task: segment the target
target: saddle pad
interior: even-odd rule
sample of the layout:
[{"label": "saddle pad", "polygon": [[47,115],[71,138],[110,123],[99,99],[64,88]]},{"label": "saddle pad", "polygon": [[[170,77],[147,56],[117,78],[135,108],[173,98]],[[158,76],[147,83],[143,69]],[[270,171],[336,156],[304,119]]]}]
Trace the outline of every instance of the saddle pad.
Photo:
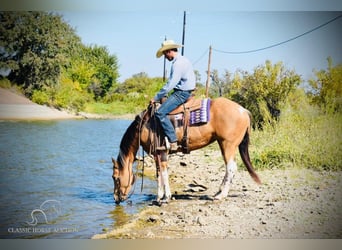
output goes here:
[{"label": "saddle pad", "polygon": [[211,100],[208,98],[206,98],[201,100],[201,106],[199,109],[191,111],[190,114],[190,125],[205,123],[207,123],[210,119],[210,108]]}]

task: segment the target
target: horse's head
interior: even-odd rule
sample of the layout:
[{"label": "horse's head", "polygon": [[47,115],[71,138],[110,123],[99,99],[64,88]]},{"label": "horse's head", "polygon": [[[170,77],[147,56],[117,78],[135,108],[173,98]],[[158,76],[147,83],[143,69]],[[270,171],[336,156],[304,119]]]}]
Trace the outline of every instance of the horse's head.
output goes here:
[{"label": "horse's head", "polygon": [[129,193],[135,181],[135,176],[134,176],[132,163],[126,163],[124,164],[128,166],[124,166],[120,165],[123,163],[115,161],[112,157],[113,167],[113,173],[112,177],[114,182],[114,199],[117,205],[118,204],[125,200],[129,197]]}]

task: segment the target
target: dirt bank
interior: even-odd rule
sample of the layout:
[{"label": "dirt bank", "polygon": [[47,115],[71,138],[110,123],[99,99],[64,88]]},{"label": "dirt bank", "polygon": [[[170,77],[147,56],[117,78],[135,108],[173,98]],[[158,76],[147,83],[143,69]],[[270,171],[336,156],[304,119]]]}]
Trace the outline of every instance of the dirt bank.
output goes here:
[{"label": "dirt bank", "polygon": [[208,238],[212,239],[227,238],[271,238],[275,239],[284,238],[342,238],[342,172],[320,172],[299,168],[257,171],[263,183],[260,187],[253,182],[247,171],[239,169],[228,197],[221,201],[212,201],[211,197],[216,193],[224,175],[224,170],[219,151],[211,149],[203,149],[184,156],[170,156],[170,183],[174,199],[169,204],[160,206],[149,205],[129,222],[121,227],[103,234],[95,235],[94,239],[109,238],[123,238],[136,239],[147,238],[164,239],[187,238]]},{"label": "dirt bank", "polygon": [[48,107],[36,104],[31,101],[25,97],[18,94],[7,89],[0,88],[0,120],[42,120],[65,119],[69,119],[78,118],[80,117],[69,113]]}]

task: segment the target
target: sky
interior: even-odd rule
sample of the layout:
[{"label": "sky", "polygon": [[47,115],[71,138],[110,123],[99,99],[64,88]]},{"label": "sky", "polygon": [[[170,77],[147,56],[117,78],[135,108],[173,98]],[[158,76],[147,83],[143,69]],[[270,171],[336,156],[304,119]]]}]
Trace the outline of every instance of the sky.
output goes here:
[{"label": "sky", "polygon": [[[342,35],[342,12],[304,12],[244,11],[186,11],[184,54],[193,63],[194,69],[199,71],[203,82],[205,82],[208,65],[209,45],[213,48],[211,60],[211,70],[216,69],[222,76],[225,70],[233,73],[238,69],[252,71],[256,66],[264,64],[267,59],[274,63],[282,61],[287,69],[294,70],[305,79],[313,77],[313,70],[327,69],[327,57],[331,56],[334,64],[342,63]],[[118,56],[120,77],[121,81],[141,72],[146,72],[150,77],[163,76],[163,58],[157,59],[155,55],[165,38],[174,40],[177,44],[182,42],[184,11],[172,11],[164,12],[143,10],[145,11],[65,11],[59,12],[63,17],[63,19],[76,29],[76,33],[80,36],[84,44],[106,46],[111,54]],[[334,21],[312,32],[282,45],[252,53],[232,54],[224,52],[238,52],[259,49],[291,39],[315,28],[331,20],[337,16],[341,17]],[[171,63],[167,62],[166,69],[170,68]]]},{"label": "sky", "polygon": [[[174,40],[177,44],[182,42],[184,10],[186,14],[184,56],[188,57],[201,76],[201,82],[205,82],[208,65],[209,45],[213,48],[211,60],[211,70],[217,69],[221,77],[226,69],[233,74],[238,69],[251,72],[256,66],[264,64],[267,59],[274,63],[282,61],[287,69],[294,70],[306,80],[314,76],[313,70],[327,69],[327,57],[331,56],[335,65],[342,62],[342,1],[332,0],[289,0],[285,1],[263,0],[243,0],[239,1],[221,0],[202,1],[186,0],[174,0],[168,4],[164,1],[138,1],[131,0],[119,1],[99,0],[95,1],[85,0],[67,0],[54,1],[31,0],[29,7],[23,5],[22,9],[29,9],[54,11],[62,15],[63,19],[73,27],[86,45],[98,45],[107,47],[109,53],[117,56],[119,64],[119,73],[121,82],[135,74],[146,72],[150,77],[163,76],[163,59],[155,56],[156,52],[165,38]],[[334,21],[310,33],[276,47],[251,53],[233,54],[223,52],[237,52],[254,50],[270,46],[291,39],[317,27],[331,20],[337,16],[341,17]],[[170,70],[170,62],[166,63],[166,70]]]}]

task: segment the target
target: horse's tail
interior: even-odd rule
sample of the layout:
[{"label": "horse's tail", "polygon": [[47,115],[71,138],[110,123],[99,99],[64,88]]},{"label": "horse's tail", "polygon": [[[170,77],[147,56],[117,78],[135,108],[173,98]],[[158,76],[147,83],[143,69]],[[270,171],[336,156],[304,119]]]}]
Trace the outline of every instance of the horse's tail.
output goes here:
[{"label": "horse's tail", "polygon": [[246,132],[243,139],[239,145],[239,151],[243,162],[247,168],[248,171],[251,176],[256,183],[261,184],[261,182],[253,167],[250,159],[248,147],[249,145],[249,137],[250,129],[249,127],[246,131]]}]

